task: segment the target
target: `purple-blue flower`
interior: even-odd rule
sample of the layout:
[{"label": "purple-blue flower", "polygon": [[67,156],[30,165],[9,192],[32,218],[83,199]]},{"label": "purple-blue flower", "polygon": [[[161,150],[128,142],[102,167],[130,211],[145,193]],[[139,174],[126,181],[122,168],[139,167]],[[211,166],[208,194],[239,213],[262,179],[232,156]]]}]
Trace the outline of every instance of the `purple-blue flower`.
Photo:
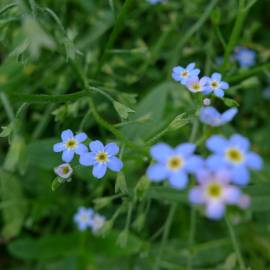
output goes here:
[{"label": "purple-blue flower", "polygon": [[189,79],[186,81],[186,85],[189,90],[190,91],[194,93],[198,93],[200,92],[204,94],[207,94],[208,86],[208,78],[205,76],[200,79],[198,78],[200,77],[193,77]]},{"label": "purple-blue flower", "polygon": [[200,70],[196,68],[195,67],[195,63],[190,63],[187,67],[183,68],[185,67],[178,66],[174,67],[172,71],[172,75],[173,79],[179,82],[184,85],[186,84],[187,80],[191,79],[193,77],[198,77]]},{"label": "purple-blue flower", "polygon": [[91,152],[85,153],[82,154],[79,161],[81,165],[86,166],[93,166],[93,171],[92,169],[93,176],[94,176],[99,179],[103,177],[105,174],[108,168],[113,171],[118,172],[122,169],[123,165],[122,161],[115,156],[119,151],[119,147],[114,143],[110,143],[105,146],[100,141],[96,140],[97,141],[92,141],[89,145]]},{"label": "purple-blue flower", "polygon": [[241,194],[240,189],[230,184],[230,174],[227,170],[210,171],[205,169],[198,172],[196,176],[198,183],[198,185],[192,188],[189,193],[189,199],[192,204],[205,205],[206,216],[212,219],[217,220],[223,217],[225,210],[226,205],[238,204]]},{"label": "purple-blue flower", "polygon": [[200,109],[200,118],[201,122],[211,126],[220,126],[225,124],[231,121],[237,113],[238,112],[237,108],[233,108],[229,109],[223,113],[219,113],[214,107],[204,107]]},{"label": "purple-blue flower", "polygon": [[208,81],[207,94],[212,92],[218,97],[223,97],[224,95],[224,90],[228,89],[229,88],[229,84],[228,83],[221,80],[222,77],[220,73],[214,73],[210,76],[212,77],[208,77]]},{"label": "purple-blue flower", "polygon": [[88,151],[87,147],[81,143],[87,139],[87,135],[84,133],[80,133],[76,135],[74,135],[72,131],[69,129],[62,132],[61,135],[62,142],[56,143],[53,147],[54,152],[63,152],[62,155],[62,160],[67,163],[71,162],[73,158],[75,153],[79,155],[80,155]]},{"label": "purple-blue flower", "polygon": [[244,185],[248,184],[249,178],[249,169],[257,170],[261,169],[263,165],[263,161],[261,157],[257,154],[249,150],[250,146],[249,140],[241,135],[236,134],[231,136],[228,140],[222,136],[216,135],[212,136],[206,141],[206,145],[209,150],[213,152],[213,155],[208,158],[207,161],[208,166],[213,170],[222,168],[226,168],[231,171],[232,176],[232,180],[235,184]]},{"label": "purple-blue flower", "polygon": [[86,228],[90,228],[92,223],[93,211],[91,208],[80,207],[77,212],[74,216],[74,220],[78,227],[78,229],[82,231],[88,229]]},{"label": "purple-blue flower", "polygon": [[167,179],[169,180],[170,185],[178,189],[182,189],[185,188],[188,182],[188,173],[193,173],[201,167],[203,166],[203,162],[202,158],[193,154],[196,148],[194,144],[189,143],[185,143],[178,146],[174,149],[168,145],[163,143],[161,143],[153,146],[150,151],[152,158],[157,162],[149,167],[147,171],[148,178],[152,181],[157,182]]},{"label": "purple-blue flower", "polygon": [[256,52],[255,51],[248,48],[240,47],[236,47],[238,48],[235,48],[234,56],[235,60],[237,60],[240,66],[244,68],[247,68],[252,66],[255,65],[256,56]]}]

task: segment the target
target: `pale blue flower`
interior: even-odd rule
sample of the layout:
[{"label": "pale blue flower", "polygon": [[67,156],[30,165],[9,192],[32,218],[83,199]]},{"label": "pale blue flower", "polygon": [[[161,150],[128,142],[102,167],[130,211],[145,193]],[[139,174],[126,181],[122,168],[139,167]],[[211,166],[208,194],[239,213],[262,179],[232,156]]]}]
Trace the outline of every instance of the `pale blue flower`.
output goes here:
[{"label": "pale blue flower", "polygon": [[194,144],[189,143],[185,143],[178,146],[174,149],[168,145],[163,143],[161,143],[153,146],[150,151],[152,158],[158,162],[150,166],[147,171],[148,178],[152,181],[159,182],[163,180],[168,179],[171,186],[176,188],[181,189],[185,188],[188,182],[188,173],[193,173],[201,167],[203,166],[203,162],[202,158],[193,154],[196,148]]},{"label": "pale blue flower", "polygon": [[231,121],[237,113],[238,112],[237,108],[231,108],[226,111],[223,113],[222,114],[217,111],[214,107],[204,107],[200,109],[200,118],[201,122],[211,126],[220,126],[225,124]]},{"label": "pale blue flower", "polygon": [[72,131],[70,129],[63,131],[61,135],[62,141],[63,142],[57,143],[53,146],[54,153],[55,152],[63,152],[62,155],[62,160],[67,163],[71,162],[73,158],[75,153],[79,155],[80,155],[88,151],[87,147],[83,144],[81,143],[87,139],[87,135],[84,133],[80,133],[76,135],[74,135]]},{"label": "pale blue flower", "polygon": [[195,63],[190,63],[187,67],[183,68],[185,67],[178,66],[174,67],[172,71],[172,75],[173,79],[179,82],[184,85],[186,84],[187,80],[191,79],[193,77],[198,77],[200,70],[196,68],[195,67]]},{"label": "pale blue flower", "polygon": [[209,150],[213,152],[213,155],[208,158],[207,161],[208,167],[214,170],[222,168],[226,168],[231,171],[232,176],[232,180],[235,184],[244,185],[248,184],[249,178],[249,170],[247,169],[259,170],[262,168],[263,164],[262,158],[257,154],[249,150],[250,146],[249,140],[239,134],[235,134],[228,140],[222,136],[216,135],[212,136],[206,141],[206,145]]},{"label": "pale blue flower", "polygon": [[207,94],[212,92],[218,97],[223,97],[224,95],[224,90],[228,89],[229,88],[229,84],[228,83],[221,80],[222,77],[220,73],[214,73],[210,76],[212,77],[208,77],[208,81]]},{"label": "pale blue flower", "polygon": [[200,79],[198,78],[200,77],[193,77],[189,79],[186,81],[186,85],[189,91],[191,91],[193,93],[200,93],[207,94],[208,92],[208,78],[205,76]]},{"label": "pale blue flower", "polygon": [[93,210],[90,208],[80,207],[77,212],[74,216],[74,220],[78,227],[78,229],[82,231],[88,229],[86,228],[91,228],[93,214]]},{"label": "pale blue flower", "polygon": [[55,168],[54,171],[58,176],[64,179],[69,179],[73,172],[73,170],[69,163],[65,163],[63,164],[62,164]]},{"label": "pale blue flower", "polygon": [[91,152],[85,153],[82,154],[79,161],[81,165],[86,166],[93,166],[93,171],[92,169],[93,176],[94,176],[99,179],[103,177],[105,174],[108,168],[114,172],[118,172],[122,169],[123,165],[122,161],[118,158],[115,156],[119,151],[119,147],[114,143],[110,143],[105,146],[100,141],[96,140],[97,141],[92,141],[89,145]]},{"label": "pale blue flower", "polygon": [[192,188],[189,193],[189,199],[192,204],[204,205],[205,207],[206,216],[212,219],[217,220],[224,216],[225,210],[226,205],[237,205],[241,196],[241,192],[240,189],[230,184],[230,174],[227,170],[210,171],[205,169],[197,172],[197,177],[198,185]]},{"label": "pale blue flower", "polygon": [[241,67],[246,68],[250,67],[254,65],[255,65],[256,56],[256,52],[255,51],[248,48],[241,47],[237,47],[236,49],[235,47],[234,57],[238,62]]},{"label": "pale blue flower", "polygon": [[151,4],[156,4],[164,2],[164,0],[146,0]]}]

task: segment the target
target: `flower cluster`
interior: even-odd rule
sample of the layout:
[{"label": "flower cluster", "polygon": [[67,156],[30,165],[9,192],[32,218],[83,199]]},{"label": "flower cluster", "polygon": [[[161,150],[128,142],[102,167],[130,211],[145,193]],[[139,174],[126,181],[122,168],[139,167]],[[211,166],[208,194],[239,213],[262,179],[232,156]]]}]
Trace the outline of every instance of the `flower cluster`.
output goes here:
[{"label": "flower cluster", "polygon": [[71,130],[64,130],[61,135],[62,142],[56,143],[53,147],[54,152],[62,152],[62,159],[65,163],[55,168],[55,173],[63,179],[66,179],[70,177],[73,171],[69,163],[73,160],[75,154],[79,156],[79,163],[84,166],[88,166],[93,167],[92,172],[93,176],[99,179],[103,177],[106,174],[107,168],[115,172],[118,172],[122,169],[123,165],[122,161],[116,157],[119,151],[119,147],[114,143],[110,143],[105,146],[98,140],[90,142],[89,146],[90,152],[87,146],[82,143],[87,140],[87,135],[84,133],[80,133],[75,136]]},{"label": "flower cluster", "polygon": [[91,208],[80,207],[77,212],[74,216],[74,220],[77,225],[78,229],[82,231],[87,230],[85,229],[90,228],[94,234],[97,234],[99,231],[103,226],[106,220],[107,219],[103,216],[99,214],[94,212]]},{"label": "flower cluster", "polygon": [[174,80],[178,82],[187,87],[188,90],[193,93],[201,93],[205,95],[212,93],[216,96],[220,98],[224,96],[224,90],[227,90],[229,88],[229,84],[226,82],[222,81],[222,77],[220,73],[213,73],[210,77],[204,76],[200,79],[199,76],[200,70],[195,67],[195,63],[190,63],[187,67],[183,67],[179,66],[174,67],[172,71],[172,76]]}]

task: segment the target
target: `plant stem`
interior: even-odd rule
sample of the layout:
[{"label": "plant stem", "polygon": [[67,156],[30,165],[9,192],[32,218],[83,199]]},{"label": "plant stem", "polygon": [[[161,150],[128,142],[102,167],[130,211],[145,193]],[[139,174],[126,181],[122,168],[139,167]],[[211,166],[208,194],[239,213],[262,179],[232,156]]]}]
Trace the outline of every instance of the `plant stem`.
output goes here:
[{"label": "plant stem", "polygon": [[237,257],[240,267],[241,270],[245,270],[246,268],[244,261],[242,257],[238,241],[237,240],[233,227],[227,215],[225,217],[226,224],[228,228],[231,240]]},{"label": "plant stem", "polygon": [[196,209],[192,205],[190,216],[190,224],[189,241],[189,250],[187,264],[187,268],[188,270],[192,270],[192,264],[193,250],[193,246],[195,237],[196,223]]},{"label": "plant stem", "polygon": [[173,219],[177,206],[177,204],[175,203],[171,205],[167,219],[165,225],[162,237],[162,240],[160,248],[155,262],[154,270],[159,270],[160,268],[161,257],[166,243],[168,238],[172,223]]},{"label": "plant stem", "polygon": [[0,94],[0,98],[3,104],[3,106],[5,110],[10,121],[11,122],[13,122],[15,119],[15,115],[8,98],[5,93],[1,92]]}]

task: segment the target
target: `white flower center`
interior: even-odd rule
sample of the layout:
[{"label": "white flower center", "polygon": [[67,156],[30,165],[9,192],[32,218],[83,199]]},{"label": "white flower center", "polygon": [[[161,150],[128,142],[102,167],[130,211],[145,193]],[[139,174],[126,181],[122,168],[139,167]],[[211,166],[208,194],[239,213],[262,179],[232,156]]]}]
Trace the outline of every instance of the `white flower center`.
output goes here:
[{"label": "white flower center", "polygon": [[181,77],[184,77],[185,78],[189,76],[189,72],[185,70],[186,71],[181,72]]},{"label": "white flower center", "polygon": [[82,222],[87,222],[88,220],[89,219],[87,214],[81,214],[80,219]]},{"label": "white flower center", "polygon": [[173,156],[171,157],[170,157],[167,163],[167,168],[168,166],[169,170],[176,171],[180,170],[183,166],[184,165],[184,161],[182,157],[178,156]]},{"label": "white flower center", "polygon": [[201,85],[197,82],[192,84],[192,89],[195,91],[200,91],[201,89]]},{"label": "white flower center", "polygon": [[217,89],[219,86],[219,82],[214,80],[211,82],[211,87],[215,89]]},{"label": "white flower center", "polygon": [[73,138],[70,139],[65,142],[65,144],[66,148],[70,150],[74,149],[78,146],[78,142]]},{"label": "white flower center", "polygon": [[105,152],[99,152],[96,156],[95,158],[97,162],[101,163],[105,163],[108,162],[108,154]]}]

